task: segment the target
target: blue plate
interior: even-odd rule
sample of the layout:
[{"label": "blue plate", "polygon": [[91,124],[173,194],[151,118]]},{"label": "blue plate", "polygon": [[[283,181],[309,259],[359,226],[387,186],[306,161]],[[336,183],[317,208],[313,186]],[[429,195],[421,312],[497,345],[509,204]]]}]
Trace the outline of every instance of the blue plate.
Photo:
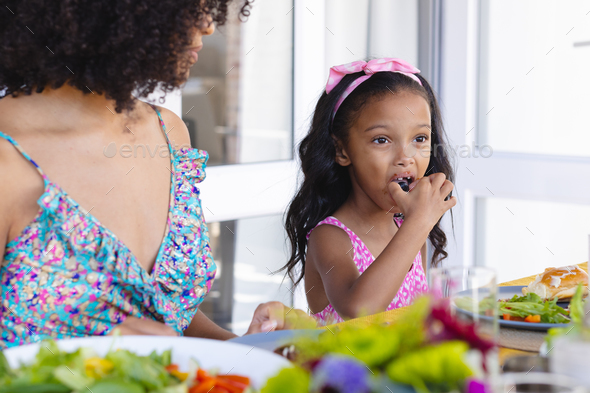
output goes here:
[{"label": "blue plate", "polygon": [[[515,321],[509,321],[499,318],[499,323],[500,327],[509,328],[538,331],[546,331],[551,328],[568,326],[568,324],[546,323],[534,323]],[[523,296],[522,289],[526,286],[506,286],[502,287],[498,287],[497,296],[498,294],[498,300],[502,299],[503,300],[512,298],[514,295]],[[567,308],[569,306],[569,302],[558,302],[558,305],[563,308]],[[470,296],[471,291],[464,291],[464,295],[461,291],[457,296]],[[480,316],[481,319],[490,319],[492,317]],[[463,312],[470,313],[469,311],[461,310]]]},{"label": "blue plate", "polygon": [[273,331],[266,333],[260,333],[242,336],[231,339],[230,342],[237,343],[271,351],[273,351],[279,347],[293,343],[294,340],[301,337],[307,337],[314,338],[323,332],[325,332],[325,329],[301,329],[297,330],[283,330]]}]

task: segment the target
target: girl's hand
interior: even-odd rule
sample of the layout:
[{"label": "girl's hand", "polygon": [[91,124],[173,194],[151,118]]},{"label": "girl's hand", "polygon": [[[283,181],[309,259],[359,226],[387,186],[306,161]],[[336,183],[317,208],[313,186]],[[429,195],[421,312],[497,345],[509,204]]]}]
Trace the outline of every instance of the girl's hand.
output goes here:
[{"label": "girl's hand", "polygon": [[316,321],[302,310],[290,308],[277,301],[260,304],[256,309],[250,326],[246,334],[265,333],[276,330],[301,329],[312,329],[316,327]]},{"label": "girl's hand", "polygon": [[142,319],[130,316],[128,316],[124,322],[114,327],[107,335],[113,335],[117,329],[121,335],[146,335],[169,336],[178,336],[179,334],[175,330],[163,323],[149,319]]},{"label": "girl's hand", "polygon": [[446,180],[446,176],[441,173],[436,173],[429,176],[422,178],[411,184],[410,192],[406,192],[395,182],[390,183],[389,188],[390,193],[395,203],[400,209],[406,219],[411,218],[420,220],[427,224],[430,228],[434,227],[445,212],[456,205],[456,197],[453,196],[446,201],[444,200],[453,189],[454,185],[450,181]]}]

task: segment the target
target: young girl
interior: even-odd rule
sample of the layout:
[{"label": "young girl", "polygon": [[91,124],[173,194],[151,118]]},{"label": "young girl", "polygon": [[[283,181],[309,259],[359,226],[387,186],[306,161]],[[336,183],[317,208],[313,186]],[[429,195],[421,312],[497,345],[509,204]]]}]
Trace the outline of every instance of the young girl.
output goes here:
[{"label": "young girl", "polygon": [[[446,155],[445,138],[440,112],[432,89],[416,68],[401,60],[384,58],[367,62],[361,61],[331,68],[326,90],[318,101],[309,134],[302,142],[299,150],[304,180],[287,213],[286,226],[292,248],[291,257],[285,267],[296,284],[305,276],[305,289],[310,310],[320,325],[336,323],[346,319],[409,305],[415,297],[428,290],[425,273],[426,238],[434,246],[433,265],[446,257],[446,236],[439,226],[442,215],[456,204],[456,197],[446,198],[452,191],[453,170]],[[294,273],[300,263],[302,268],[298,276]]]}]

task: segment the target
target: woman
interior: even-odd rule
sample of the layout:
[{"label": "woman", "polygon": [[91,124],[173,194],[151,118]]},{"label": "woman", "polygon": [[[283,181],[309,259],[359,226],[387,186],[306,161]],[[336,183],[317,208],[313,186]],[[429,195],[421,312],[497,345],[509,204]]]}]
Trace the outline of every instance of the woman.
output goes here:
[{"label": "woman", "polygon": [[[66,0],[58,2],[37,0],[9,1],[0,13],[0,88],[6,95],[0,102],[0,251],[0,290],[3,298],[0,307],[0,349],[52,337],[56,338],[111,334],[116,327],[124,334],[183,335],[223,339],[236,336],[211,322],[197,307],[210,289],[215,273],[196,184],[204,179],[206,153],[190,148],[189,132],[182,120],[171,111],[141,102],[132,96],[145,97],[158,86],[168,92],[185,82],[202,46],[202,37],[214,33],[214,23],[224,24],[230,0],[126,0]],[[248,333],[290,328],[295,322],[286,322],[287,309],[282,303],[272,302],[258,306]],[[248,16],[249,1],[244,2],[240,14]],[[295,314],[306,321],[305,313],[298,310]]]}]

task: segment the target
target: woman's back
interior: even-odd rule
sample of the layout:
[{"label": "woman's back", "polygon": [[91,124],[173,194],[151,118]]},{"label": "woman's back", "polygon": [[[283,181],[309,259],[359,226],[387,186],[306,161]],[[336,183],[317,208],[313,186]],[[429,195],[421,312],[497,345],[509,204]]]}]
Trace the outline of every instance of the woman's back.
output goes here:
[{"label": "woman's back", "polygon": [[[3,299],[0,330],[5,345],[16,345],[46,337],[64,337],[106,333],[129,315],[140,318],[146,316],[167,323],[180,333],[188,327],[200,303],[210,288],[215,271],[208,244],[207,229],[201,218],[201,208],[195,184],[203,179],[206,154],[186,146],[172,151],[172,146],[187,142],[186,126],[170,112],[165,115],[170,121],[167,135],[163,118],[147,105],[140,103],[127,115],[110,114],[107,100],[84,99],[80,93],[63,88],[47,94],[0,100],[0,137],[2,157],[0,179],[4,185],[2,193],[10,196],[0,202],[0,211],[10,213],[1,217],[3,261],[0,267],[0,289]],[[68,105],[75,105],[78,98],[84,110],[69,111]],[[167,140],[184,132],[185,140],[171,140],[169,145]],[[21,124],[15,119],[25,119]]]}]

